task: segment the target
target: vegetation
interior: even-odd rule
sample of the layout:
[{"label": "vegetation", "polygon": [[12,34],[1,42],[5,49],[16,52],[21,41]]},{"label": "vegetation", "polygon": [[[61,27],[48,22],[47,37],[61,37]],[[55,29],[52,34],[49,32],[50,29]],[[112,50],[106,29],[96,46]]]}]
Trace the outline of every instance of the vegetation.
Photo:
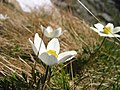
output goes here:
[{"label": "vegetation", "polygon": [[[49,70],[48,76],[45,84],[43,88],[46,90],[102,90],[119,90],[120,88],[120,39],[118,38],[108,38],[100,37],[94,32],[90,29],[90,25],[89,25],[82,19],[77,19],[79,18],[73,16],[72,13],[64,11],[60,11],[60,13],[56,15],[50,14],[52,15],[37,13],[39,12],[28,13],[24,13],[15,9],[14,7],[4,4],[0,4],[0,11],[4,13],[2,14],[7,14],[10,18],[4,21],[0,20],[0,89],[7,90],[40,90],[43,85],[45,74],[46,69],[46,65],[39,59],[35,55],[28,40],[28,39],[33,37],[37,31],[42,38],[42,33],[40,26],[42,25],[46,27],[51,26],[55,28],[60,27],[64,30],[68,30],[59,38],[61,47],[61,51],[72,50],[76,50],[78,54],[77,55],[74,59],[69,62],[62,64],[52,66]],[[45,37],[43,37],[45,44],[49,41],[49,39]],[[73,73],[70,72],[72,71]]]}]

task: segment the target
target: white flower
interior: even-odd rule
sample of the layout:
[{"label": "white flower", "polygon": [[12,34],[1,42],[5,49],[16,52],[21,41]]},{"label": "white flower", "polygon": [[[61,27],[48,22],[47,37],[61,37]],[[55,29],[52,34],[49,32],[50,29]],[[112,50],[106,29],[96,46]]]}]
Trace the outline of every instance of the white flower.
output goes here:
[{"label": "white flower", "polygon": [[48,43],[47,48],[46,48],[44,43],[42,39],[39,37],[38,33],[36,33],[34,39],[34,43],[29,39],[30,42],[32,46],[32,48],[35,54],[37,55],[39,51],[38,59],[39,57],[43,63],[44,61],[45,64],[50,66],[56,64],[62,63],[70,60],[74,57],[76,57],[74,56],[78,53],[75,51],[67,51],[59,54],[60,50],[60,46],[59,42],[57,38],[54,38]]},{"label": "white flower", "polygon": [[109,23],[105,26],[100,23],[96,23],[98,24],[94,24],[95,28],[93,27],[89,27],[96,32],[101,36],[110,37],[120,37],[120,35],[116,34],[119,32],[120,32],[120,26],[114,28],[114,25],[111,23]]},{"label": "white flower", "polygon": [[0,14],[0,20],[5,20],[9,18],[7,15]]},{"label": "white flower", "polygon": [[50,26],[49,26],[46,28],[41,25],[42,32],[43,32],[46,37],[50,38],[54,38],[58,37],[63,34],[64,30],[63,32],[62,29],[60,27],[55,30],[52,30],[54,29]]}]

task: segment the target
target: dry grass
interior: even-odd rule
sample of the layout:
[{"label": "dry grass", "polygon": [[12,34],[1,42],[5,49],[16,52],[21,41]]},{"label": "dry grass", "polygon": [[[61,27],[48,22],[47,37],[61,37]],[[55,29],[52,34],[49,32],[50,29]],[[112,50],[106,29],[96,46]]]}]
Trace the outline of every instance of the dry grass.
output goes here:
[{"label": "dry grass", "polygon": [[[31,52],[34,55],[30,45],[28,41],[28,38],[32,38],[37,31],[41,36],[41,30],[40,25],[42,25],[46,27],[49,25],[53,27],[53,28],[62,27],[63,30],[67,30],[67,32],[65,32],[63,36],[60,37],[61,45],[61,49],[62,51],[75,49],[74,50],[78,51],[78,55],[79,57],[82,53],[82,49],[87,46],[90,47],[92,47],[97,43],[96,40],[98,37],[95,33],[90,30],[89,25],[86,24],[84,20],[81,19],[81,20],[73,16],[71,13],[67,12],[61,11],[59,17],[58,17],[54,15],[50,15],[37,13],[36,12],[29,14],[31,13],[24,13],[20,11],[19,11],[12,7],[8,5],[2,4],[0,4],[0,13],[5,14],[6,14],[11,18],[5,21],[0,21],[0,70],[1,72],[5,72],[7,74],[11,72],[16,72],[19,74],[21,74],[21,72],[24,72],[29,76],[30,71],[33,64],[33,63],[30,56]],[[40,65],[37,65],[38,67],[39,72],[44,73],[44,67]],[[48,41],[44,36],[44,38],[46,42]],[[24,58],[24,62],[20,60]]]}]

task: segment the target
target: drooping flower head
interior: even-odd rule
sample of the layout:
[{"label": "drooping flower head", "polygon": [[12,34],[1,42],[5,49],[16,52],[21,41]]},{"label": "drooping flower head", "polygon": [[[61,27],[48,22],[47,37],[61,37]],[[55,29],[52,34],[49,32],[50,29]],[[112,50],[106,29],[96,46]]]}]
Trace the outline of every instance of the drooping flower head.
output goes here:
[{"label": "drooping flower head", "polygon": [[47,48],[46,48],[44,43],[42,39],[39,37],[38,33],[36,33],[34,39],[34,44],[29,38],[30,44],[31,42],[32,48],[33,50],[36,55],[38,54],[38,58],[42,60],[41,61],[45,63],[45,64],[50,66],[56,64],[62,63],[70,60],[74,57],[76,57],[74,56],[78,53],[75,51],[67,51],[59,54],[60,50],[60,46],[59,42],[57,38],[54,38],[50,41],[49,42],[47,46]]},{"label": "drooping flower head", "polygon": [[94,24],[95,28],[93,27],[89,27],[96,32],[101,36],[110,37],[120,37],[120,35],[116,33],[120,32],[120,26],[116,27],[113,27],[115,26],[111,23],[109,23],[105,26],[100,23],[96,23],[98,24]]},{"label": "drooping flower head", "polygon": [[56,38],[63,34],[64,30],[63,32],[62,29],[60,27],[55,30],[52,30],[54,29],[50,26],[49,26],[46,28],[41,25],[42,32],[43,32],[46,37],[51,38]]}]

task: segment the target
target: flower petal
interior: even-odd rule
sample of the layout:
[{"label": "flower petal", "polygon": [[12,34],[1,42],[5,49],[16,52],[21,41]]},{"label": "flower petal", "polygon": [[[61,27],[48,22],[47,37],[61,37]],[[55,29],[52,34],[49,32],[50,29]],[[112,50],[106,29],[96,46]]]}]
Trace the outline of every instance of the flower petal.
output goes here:
[{"label": "flower petal", "polygon": [[39,54],[44,53],[42,52],[46,52],[46,50],[45,45],[43,41],[39,36],[38,33],[36,33],[34,39],[34,44],[37,50],[38,52],[39,50]]},{"label": "flower petal", "polygon": [[110,28],[113,32],[114,25],[112,23],[108,23],[105,27]]},{"label": "flower petal", "polygon": [[92,30],[98,33],[101,32],[99,30],[93,27],[90,27]]},{"label": "flower petal", "polygon": [[43,62],[47,65],[51,66],[52,65],[57,64],[58,60],[57,59],[54,55],[50,55],[46,52],[43,53],[37,57],[40,58],[42,62]]},{"label": "flower petal", "polygon": [[102,23],[98,23],[96,24],[93,25],[100,31],[103,31],[104,25],[100,24]]},{"label": "flower petal", "polygon": [[109,34],[99,33],[100,36],[107,37],[120,37],[120,35],[116,34]]},{"label": "flower petal", "polygon": [[43,33],[46,37],[51,38],[51,34],[53,31],[52,27],[49,26],[46,28],[41,25],[41,28]]},{"label": "flower petal", "polygon": [[120,27],[116,27],[113,29],[113,33],[117,33],[120,32]]},{"label": "flower petal", "polygon": [[54,38],[59,37],[62,33],[63,35],[63,33],[61,28],[57,28],[59,29],[54,30],[51,36],[51,38]]},{"label": "flower petal", "polygon": [[35,54],[37,55],[38,51],[33,43],[29,37],[29,41]]},{"label": "flower petal", "polygon": [[41,29],[44,34],[44,30],[47,29],[45,27],[41,25]]},{"label": "flower petal", "polygon": [[48,33],[53,32],[53,28],[50,26],[49,25],[46,29],[46,30]]},{"label": "flower petal", "polygon": [[59,42],[57,38],[53,38],[48,44],[47,47],[47,51],[51,50],[56,51],[57,55],[58,54],[60,50],[60,46]]},{"label": "flower petal", "polygon": [[74,57],[75,57],[76,54],[77,56],[77,52],[75,51],[68,51],[64,52],[60,54],[59,53],[58,59],[58,63],[62,63],[70,60]]}]

